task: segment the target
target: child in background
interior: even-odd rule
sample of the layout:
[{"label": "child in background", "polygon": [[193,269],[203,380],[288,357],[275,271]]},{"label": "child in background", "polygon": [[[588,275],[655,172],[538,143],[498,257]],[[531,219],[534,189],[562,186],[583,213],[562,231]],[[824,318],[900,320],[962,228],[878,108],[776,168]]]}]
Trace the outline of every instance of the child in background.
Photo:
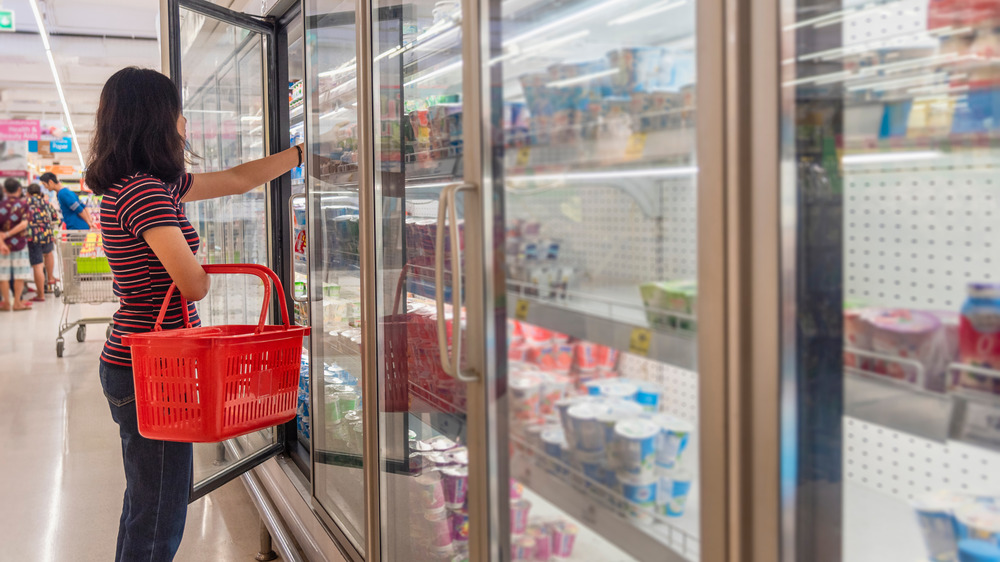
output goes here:
[{"label": "child in background", "polygon": [[35,284],[37,288],[35,297],[30,300],[37,302],[45,302],[45,287],[59,281],[54,276],[54,238],[52,232],[52,223],[59,220],[54,206],[44,197],[40,184],[33,183],[27,187],[28,196],[26,199],[29,223],[28,234],[28,249],[30,266],[33,270]]}]

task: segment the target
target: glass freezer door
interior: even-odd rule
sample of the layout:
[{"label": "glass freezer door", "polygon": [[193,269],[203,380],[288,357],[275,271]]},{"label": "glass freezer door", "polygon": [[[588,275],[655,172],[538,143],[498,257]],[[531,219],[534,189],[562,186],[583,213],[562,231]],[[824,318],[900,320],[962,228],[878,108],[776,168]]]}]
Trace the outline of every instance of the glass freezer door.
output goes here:
[{"label": "glass freezer door", "polygon": [[795,242],[783,253],[785,331],[782,426],[783,551],[785,560],[870,562],[892,560],[1000,560],[1000,277],[998,245],[993,239],[1000,214],[1000,69],[998,62],[1000,3],[972,1],[816,2],[801,0],[783,3],[781,65],[783,239]]},{"label": "glass freezer door", "polygon": [[696,0],[611,0],[552,2],[526,0],[497,2],[499,41],[484,62],[492,76],[493,139],[503,138],[502,158],[493,175],[503,210],[505,238],[498,267],[506,268],[506,326],[498,325],[496,381],[506,392],[506,409],[496,410],[508,427],[510,454],[496,460],[509,468],[510,534],[511,560],[550,556],[578,560],[699,560],[699,400],[697,299],[699,295],[696,225],[698,167],[695,151]]},{"label": "glass freezer door", "polygon": [[[171,31],[169,44],[173,70],[180,75],[183,112],[188,121],[188,144],[193,153],[189,172],[198,173],[222,170],[267,155],[266,54],[273,46],[273,30],[256,22],[249,28],[242,24],[246,16],[214,7],[207,12],[202,2],[182,2],[172,5],[177,12],[163,16],[179,24]],[[204,263],[252,263],[269,265],[267,186],[260,186],[244,195],[187,204],[186,213],[202,239],[198,257]],[[281,451],[276,428],[269,428],[221,443],[195,444],[192,501],[218,487]],[[214,278],[209,295],[197,304],[202,324],[254,324],[263,296],[263,287],[257,280],[246,276],[219,276]]]}]

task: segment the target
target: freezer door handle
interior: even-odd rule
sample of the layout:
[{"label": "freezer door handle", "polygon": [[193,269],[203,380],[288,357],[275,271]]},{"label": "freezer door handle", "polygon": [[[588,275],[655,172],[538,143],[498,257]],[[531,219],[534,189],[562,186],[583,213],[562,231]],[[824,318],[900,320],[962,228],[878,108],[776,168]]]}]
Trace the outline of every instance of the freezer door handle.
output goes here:
[{"label": "freezer door handle", "polygon": [[[461,369],[462,347],[462,252],[457,215],[456,195],[460,191],[474,191],[478,189],[474,184],[460,183],[447,186],[442,189],[439,200],[435,250],[435,289],[439,353],[443,370],[449,375],[463,382],[479,382],[478,372],[471,369]],[[446,218],[450,237],[452,280],[452,347],[449,353],[447,333],[447,320],[445,316],[444,282],[445,230]]]},{"label": "freezer door handle", "polygon": [[[308,303],[308,287],[305,295],[300,298],[296,295],[295,280],[295,247],[296,243],[295,230],[296,223],[295,216],[294,203],[299,199],[306,200],[306,193],[292,194],[288,200],[290,237],[292,245],[292,258],[290,261],[291,273],[290,277],[291,283],[288,284],[289,292],[291,298],[294,302],[303,303]],[[306,281],[308,286],[308,250],[306,247],[306,268],[307,274]],[[306,224],[303,228],[303,233],[307,232],[308,216],[308,212],[305,212]]]}]

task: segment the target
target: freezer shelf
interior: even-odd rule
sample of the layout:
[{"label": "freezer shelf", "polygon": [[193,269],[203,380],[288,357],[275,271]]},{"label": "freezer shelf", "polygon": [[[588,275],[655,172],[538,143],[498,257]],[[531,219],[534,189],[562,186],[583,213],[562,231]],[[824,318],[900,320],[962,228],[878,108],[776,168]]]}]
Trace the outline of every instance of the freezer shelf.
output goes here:
[{"label": "freezer shelf", "polygon": [[[586,477],[582,472],[545,454],[542,450],[530,445],[522,435],[512,431],[511,437],[514,453],[511,457],[511,475],[563,513],[578,520],[608,541],[612,541],[631,556],[641,560],[697,561],[699,557],[698,523],[699,519],[697,479],[692,486],[682,517],[670,518],[656,514],[653,509],[632,504],[615,492]],[[693,439],[685,458],[698,459],[697,442]],[[699,474],[697,463],[689,463],[689,467],[695,475]],[[588,556],[588,559],[605,559]]]},{"label": "freezer shelf", "polygon": [[[524,289],[528,284],[508,280],[508,317],[616,349],[642,355],[649,359],[692,371],[697,371],[697,341],[694,333],[678,330],[670,333],[651,329],[636,285],[603,289],[586,289],[571,293],[565,299],[550,299],[524,295]],[[643,339],[648,337],[648,347]]]}]

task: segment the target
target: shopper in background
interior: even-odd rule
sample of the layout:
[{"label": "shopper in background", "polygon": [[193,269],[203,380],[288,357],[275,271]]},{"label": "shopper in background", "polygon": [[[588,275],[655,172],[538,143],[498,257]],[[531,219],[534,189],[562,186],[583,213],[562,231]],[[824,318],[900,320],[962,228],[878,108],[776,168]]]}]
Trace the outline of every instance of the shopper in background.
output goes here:
[{"label": "shopper in background", "polygon": [[29,224],[28,233],[28,248],[30,264],[33,270],[35,285],[37,287],[36,296],[30,300],[37,302],[45,302],[44,294],[46,286],[55,284],[58,280],[54,275],[54,239],[52,231],[52,223],[58,220],[58,215],[55,209],[43,194],[41,187],[38,183],[31,183],[27,189],[27,199]]},{"label": "shopper in background", "polygon": [[[138,434],[131,350],[122,344],[121,335],[151,331],[171,281],[189,302],[187,312],[195,326],[200,323],[193,303],[206,295],[211,282],[195,257],[201,240],[185,215],[183,202],[245,193],[301,164],[301,146],[221,172],[195,174],[185,173],[185,142],[186,124],[177,87],[170,79],[156,71],[131,67],[115,73],[106,83],[101,94],[86,181],[95,193],[103,196],[99,215],[104,247],[115,281],[115,293],[120,299],[120,308],[114,316],[113,330],[101,356],[100,377],[114,420],[119,425],[127,483],[119,529],[116,560],[171,561],[182,539],[192,478],[192,444],[149,440]],[[183,327],[180,295],[172,296],[162,326],[164,330]]]},{"label": "shopper in background", "polygon": [[[30,281],[32,276],[27,248],[28,211],[26,203],[21,199],[21,184],[16,179],[8,178],[4,183],[5,198],[0,204],[0,292],[3,296],[0,300],[0,311],[21,311],[30,309],[30,304],[22,301],[22,295],[25,281]],[[10,290],[13,283],[13,300],[9,300]]]},{"label": "shopper in background", "polygon": [[87,207],[71,189],[62,185],[54,173],[46,172],[38,178],[47,189],[57,192],[57,198],[67,230],[91,230],[95,228],[95,223]]}]

